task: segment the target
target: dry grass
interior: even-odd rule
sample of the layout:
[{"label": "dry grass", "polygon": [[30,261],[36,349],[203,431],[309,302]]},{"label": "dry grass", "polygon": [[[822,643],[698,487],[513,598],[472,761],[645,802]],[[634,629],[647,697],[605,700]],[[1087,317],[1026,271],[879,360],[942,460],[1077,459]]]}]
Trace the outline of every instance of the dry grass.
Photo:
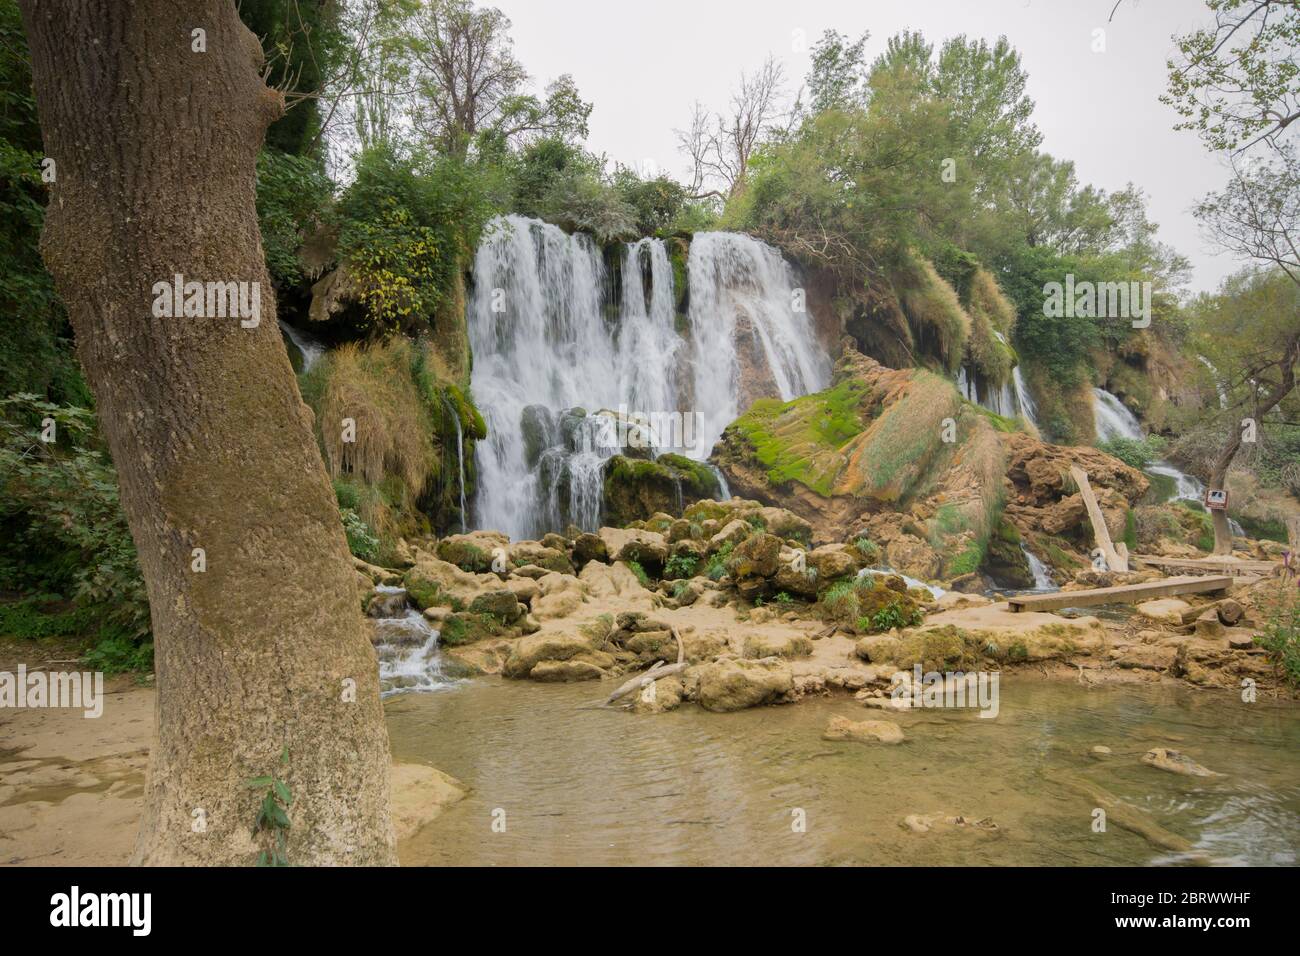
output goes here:
[{"label": "dry grass", "polygon": [[969,291],[969,310],[973,318],[977,313],[984,316],[993,328],[1009,338],[1017,318],[1015,308],[1002,292],[994,276],[982,267],[976,269],[971,279]]},{"label": "dry grass", "polygon": [[[372,486],[400,484],[405,506],[415,502],[437,470],[432,424],[412,373],[415,345],[405,339],[397,338],[361,347],[350,343],[330,352],[325,358],[317,410],[317,423],[327,466],[333,478],[351,475]],[[345,440],[345,422],[350,418],[354,424],[354,441]]]},{"label": "dry grass", "polygon": [[965,353],[966,344],[971,332],[971,320],[953,287],[940,276],[928,260],[917,258],[901,269],[895,277],[894,284],[899,293],[899,298],[917,341],[926,351],[935,356],[950,373],[955,373]]}]

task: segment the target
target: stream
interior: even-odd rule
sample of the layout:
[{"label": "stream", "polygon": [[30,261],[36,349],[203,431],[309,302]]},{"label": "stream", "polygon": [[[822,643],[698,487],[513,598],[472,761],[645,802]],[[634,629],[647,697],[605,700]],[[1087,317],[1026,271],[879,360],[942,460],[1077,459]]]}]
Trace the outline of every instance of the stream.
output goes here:
[{"label": "stream", "polygon": [[[890,714],[909,738],[899,746],[834,743],[820,739],[828,717],[879,718],[846,696],[716,715],[690,705],[655,717],[583,708],[608,689],[595,683],[552,685],[480,677],[434,693],[403,694],[385,703],[393,752],[398,759],[428,763],[460,779],[472,792],[403,845],[403,861],[419,865],[647,865],[685,864],[1062,865],[1172,864],[1186,861],[1112,822],[1106,833],[1091,832],[1093,800],[1049,777],[1064,772],[1107,790],[1221,864],[1294,865],[1300,838],[1300,711],[1264,702],[1244,705],[1234,695],[1168,687],[1072,685],[1019,676],[1003,681],[1000,716],[984,721],[970,711],[932,710]],[[1187,778],[1142,765],[1140,755],[1155,745],[1179,748],[1224,777]],[[993,818],[996,833],[967,828],[914,833],[899,824],[916,812]],[[806,832],[792,830],[795,808],[806,814]],[[1114,750],[1104,761],[1088,754],[1095,744]],[[506,822],[504,833],[492,830],[494,813]]]}]

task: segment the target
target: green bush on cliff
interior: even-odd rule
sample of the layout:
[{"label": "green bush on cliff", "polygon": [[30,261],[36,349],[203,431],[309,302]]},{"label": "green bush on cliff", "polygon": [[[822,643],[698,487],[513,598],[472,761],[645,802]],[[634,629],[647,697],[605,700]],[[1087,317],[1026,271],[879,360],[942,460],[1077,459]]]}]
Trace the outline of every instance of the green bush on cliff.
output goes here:
[{"label": "green bush on cliff", "polygon": [[692,577],[696,570],[699,559],[694,555],[683,553],[671,555],[665,564],[663,577],[667,579],[676,579]]}]

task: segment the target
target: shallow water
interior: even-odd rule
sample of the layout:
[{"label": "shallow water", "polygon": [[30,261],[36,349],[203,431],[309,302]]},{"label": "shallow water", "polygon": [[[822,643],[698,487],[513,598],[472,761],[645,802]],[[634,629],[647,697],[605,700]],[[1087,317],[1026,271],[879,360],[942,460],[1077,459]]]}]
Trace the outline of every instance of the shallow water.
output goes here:
[{"label": "shallow water", "polygon": [[[690,705],[666,714],[640,717],[617,711],[578,709],[609,690],[596,684],[542,685],[483,677],[439,693],[397,696],[386,704],[395,757],[431,763],[472,787],[470,795],[417,835],[403,850],[404,863],[492,865],[667,864],[816,865],[1141,864],[1181,862],[1177,856],[1112,823],[1105,834],[1092,833],[1092,800],[1043,776],[1065,771],[1108,790],[1220,863],[1295,864],[1300,843],[1300,709],[1266,703],[1244,704],[1231,694],[1129,686],[1089,687],[1011,678],[1002,683],[1001,714],[984,720],[971,711],[925,710],[887,716],[902,725],[909,739],[899,746],[828,742],[819,738],[831,714],[858,720],[881,717],[845,696],[715,715]],[[1141,765],[1140,756],[1154,745],[1178,748],[1225,777],[1194,779]],[[997,833],[957,830],[911,833],[899,824],[910,813],[992,817]],[[1096,744],[1115,752],[1103,761],[1087,753]],[[806,815],[806,832],[794,832],[796,808]]]}]

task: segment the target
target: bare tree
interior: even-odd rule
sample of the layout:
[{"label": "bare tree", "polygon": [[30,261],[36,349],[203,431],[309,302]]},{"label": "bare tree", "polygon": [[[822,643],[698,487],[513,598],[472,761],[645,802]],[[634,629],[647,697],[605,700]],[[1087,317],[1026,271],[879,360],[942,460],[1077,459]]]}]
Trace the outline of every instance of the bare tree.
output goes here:
[{"label": "bare tree", "polygon": [[[783,66],[770,55],[756,72],[742,72],[738,88],[732,94],[727,114],[715,114],[711,119],[699,102],[694,103],[689,130],[676,130],[679,148],[692,161],[692,198],[716,196],[729,198],[739,193],[746,184],[749,164],[756,148],[773,135],[784,130],[791,111],[784,107],[785,87]],[[718,188],[704,189],[713,183]]]}]

